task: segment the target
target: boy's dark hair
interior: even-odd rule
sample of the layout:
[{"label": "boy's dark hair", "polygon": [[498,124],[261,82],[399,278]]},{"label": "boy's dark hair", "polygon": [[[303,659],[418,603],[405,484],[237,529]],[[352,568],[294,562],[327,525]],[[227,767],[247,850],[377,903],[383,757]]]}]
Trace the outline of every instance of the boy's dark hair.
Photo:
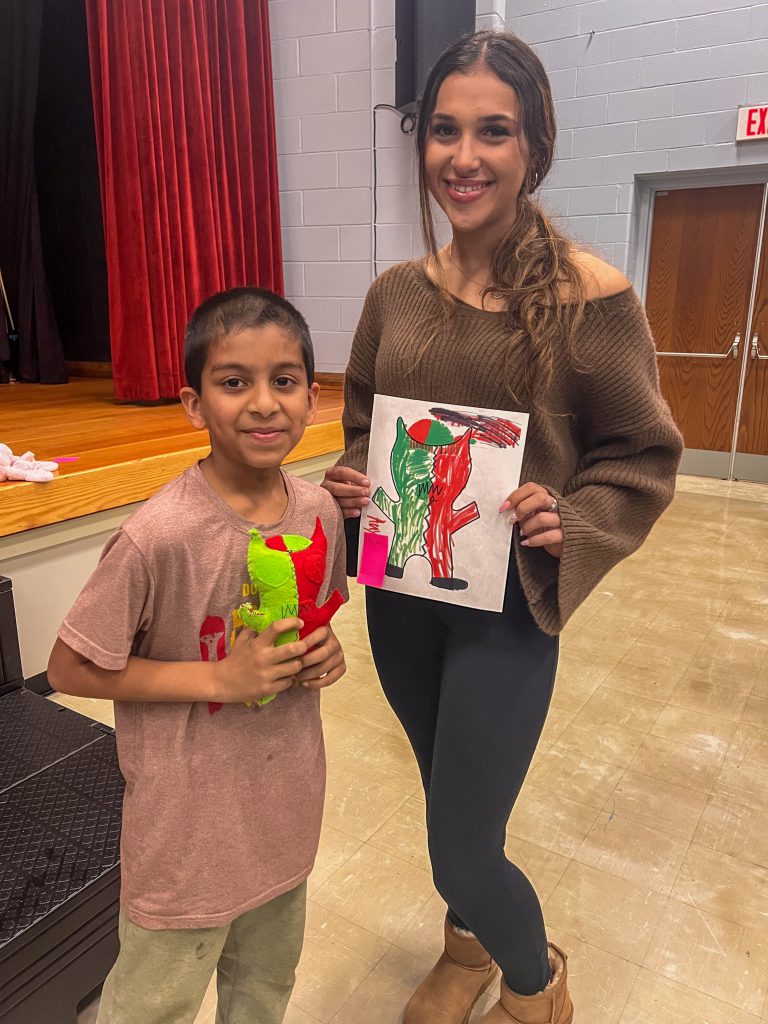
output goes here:
[{"label": "boy's dark hair", "polygon": [[272,324],[280,326],[300,343],[309,386],[314,382],[314,354],[309,328],[303,316],[291,303],[269,290],[248,286],[234,288],[214,294],[202,302],[192,313],[185,332],[185,374],[188,385],[200,394],[203,369],[211,347],[222,337],[242,330]]}]

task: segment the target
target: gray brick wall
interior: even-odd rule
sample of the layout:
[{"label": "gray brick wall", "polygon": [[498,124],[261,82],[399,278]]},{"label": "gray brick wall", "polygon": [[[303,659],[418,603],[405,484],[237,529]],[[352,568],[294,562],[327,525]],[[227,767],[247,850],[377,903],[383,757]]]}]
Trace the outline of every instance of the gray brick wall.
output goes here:
[{"label": "gray brick wall", "polygon": [[[286,295],[307,315],[316,348],[318,370],[337,373],[345,369],[353,334],[372,275],[371,123],[373,103],[394,104],[395,0],[270,0],[270,10]],[[377,111],[377,270],[421,253],[413,138],[400,133],[400,115],[388,110]],[[502,31],[505,23],[505,0],[476,0],[477,26]]]},{"label": "gray brick wall", "polygon": [[[768,99],[768,4],[736,0],[476,0],[477,27],[514,30],[538,50],[549,72],[557,104],[559,131],[556,163],[541,197],[567,232],[591,245],[622,269],[632,270],[635,256],[631,234],[636,204],[636,176],[768,163],[768,143],[734,144],[737,106]],[[394,0],[270,0],[286,288],[288,297],[304,310],[312,327],[320,371],[342,371],[346,364],[352,335],[372,273],[371,105],[394,102]],[[421,253],[413,140],[400,132],[398,114],[380,109],[377,118],[377,270]]]},{"label": "gray brick wall", "polygon": [[272,0],[269,4],[278,151],[283,251],[286,294],[306,314],[315,338],[319,369],[334,371],[342,365],[348,348],[341,326],[341,299],[365,284],[368,253],[365,245],[350,247],[346,230],[368,225],[370,213],[369,176],[363,163],[342,163],[342,157],[370,150],[369,104],[370,52],[367,3],[350,0]]},{"label": "gray brick wall", "polygon": [[[372,278],[371,103],[394,101],[394,0],[270,0],[270,14],[286,296],[304,312],[312,329],[319,371],[343,372],[364,296]],[[390,112],[379,112],[379,247],[382,263],[411,257],[415,190],[412,183],[410,141],[400,136],[398,118]]]},{"label": "gray brick wall", "polygon": [[743,0],[508,0],[506,26],[534,46],[549,71],[556,98],[560,136],[557,161],[542,193],[542,203],[553,213],[564,230],[590,245],[626,272],[633,270],[636,256],[632,227],[637,195],[636,177],[768,163],[768,142],[735,144],[737,109],[741,104],[768,101],[768,3]]}]

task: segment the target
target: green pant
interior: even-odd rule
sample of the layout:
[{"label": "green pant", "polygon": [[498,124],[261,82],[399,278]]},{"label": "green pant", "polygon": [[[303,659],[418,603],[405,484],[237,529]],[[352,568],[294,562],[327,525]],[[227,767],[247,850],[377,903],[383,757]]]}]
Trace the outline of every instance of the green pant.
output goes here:
[{"label": "green pant", "polygon": [[96,1024],[193,1024],[215,969],[217,973],[218,1006],[215,1024],[281,1024],[295,981],[295,969],[302,949],[306,910],[306,882],[298,887],[235,919],[229,926],[215,928],[150,930],[135,925],[121,914],[119,925],[120,951],[116,963],[105,981]]}]

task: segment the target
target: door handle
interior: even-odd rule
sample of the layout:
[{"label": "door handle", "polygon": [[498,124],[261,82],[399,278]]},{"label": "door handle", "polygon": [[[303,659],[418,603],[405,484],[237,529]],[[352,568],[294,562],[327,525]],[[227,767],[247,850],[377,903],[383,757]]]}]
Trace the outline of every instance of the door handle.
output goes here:
[{"label": "door handle", "polygon": [[[657,351],[657,356],[662,357],[693,358],[718,359],[724,359],[730,357],[737,360],[741,339],[741,335],[737,332],[732,343],[726,352],[722,353],[682,352],[675,352]],[[753,338],[752,358],[755,358],[755,348],[756,342]],[[758,356],[758,358],[764,359],[768,359],[768,356]]]},{"label": "door handle", "polygon": [[768,355],[762,355],[759,351],[759,337],[757,333],[755,333],[752,339],[750,356],[751,360],[768,361]]}]

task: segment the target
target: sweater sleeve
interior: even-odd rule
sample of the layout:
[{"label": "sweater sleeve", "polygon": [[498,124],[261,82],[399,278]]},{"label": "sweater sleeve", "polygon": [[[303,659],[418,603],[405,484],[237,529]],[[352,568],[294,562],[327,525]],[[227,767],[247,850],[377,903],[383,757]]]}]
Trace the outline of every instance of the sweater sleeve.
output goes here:
[{"label": "sweater sleeve", "polygon": [[342,421],[344,431],[345,451],[337,463],[363,473],[367,471],[368,448],[375,391],[375,369],[381,329],[380,300],[381,278],[377,278],[369,288],[354,337],[344,384],[344,409]]},{"label": "sweater sleeve", "polygon": [[644,311],[637,297],[614,323],[607,317],[591,334],[583,356],[587,370],[581,374],[579,427],[580,455],[575,471],[560,493],[553,491],[558,500],[564,535],[564,551],[559,563],[540,549],[517,549],[522,573],[536,577],[533,588],[540,596],[537,618],[546,632],[558,633],[576,609],[611,568],[640,547],[652,527],[672,499],[683,442],[660,391],[655,350]]}]

